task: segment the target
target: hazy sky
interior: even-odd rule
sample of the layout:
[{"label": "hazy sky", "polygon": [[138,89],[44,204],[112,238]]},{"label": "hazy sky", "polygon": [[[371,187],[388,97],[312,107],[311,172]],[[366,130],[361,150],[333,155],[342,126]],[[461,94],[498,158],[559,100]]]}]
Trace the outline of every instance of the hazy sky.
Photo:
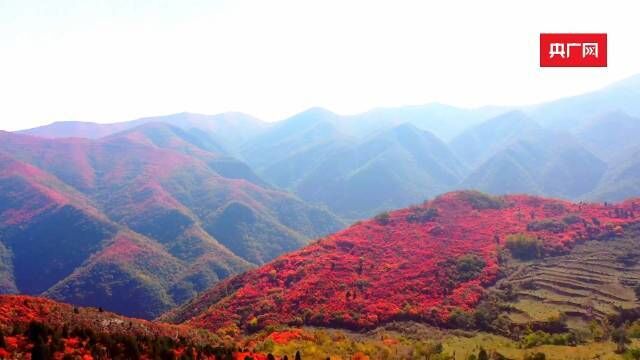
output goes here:
[{"label": "hazy sky", "polygon": [[[342,114],[360,112],[375,107],[439,102],[468,107],[490,104],[506,105],[532,103],[590,90],[640,72],[638,8],[634,1],[465,1],[296,1],[218,1],[18,0],[0,0],[0,129],[13,130],[64,120],[111,122],[184,111],[207,113],[242,111],[267,120],[277,120],[312,106],[323,106]],[[605,69],[539,69],[538,44],[539,32],[607,32],[609,36],[609,67]]]}]

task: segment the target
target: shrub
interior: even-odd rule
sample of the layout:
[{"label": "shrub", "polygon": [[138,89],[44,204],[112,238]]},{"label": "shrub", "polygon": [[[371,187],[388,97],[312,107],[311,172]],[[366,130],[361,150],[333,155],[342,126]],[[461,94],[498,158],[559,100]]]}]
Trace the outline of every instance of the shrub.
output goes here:
[{"label": "shrub", "polygon": [[616,352],[619,353],[624,353],[626,350],[626,345],[630,343],[630,341],[626,331],[623,327],[619,327],[614,330],[611,335],[611,338],[614,343],[616,343]]},{"label": "shrub", "polygon": [[37,338],[39,339],[35,342],[31,352],[31,359],[34,360],[48,360],[50,357],[49,349],[42,339],[43,338]]},{"label": "shrub", "polygon": [[555,233],[560,233],[566,231],[566,224],[550,219],[545,219],[543,220],[530,222],[527,226],[527,231],[541,231],[546,230]]},{"label": "shrub", "polygon": [[173,350],[175,345],[172,339],[167,337],[162,336],[155,339],[155,340],[152,346],[152,351],[158,358],[165,359],[175,359],[175,354]]},{"label": "shrub", "polygon": [[543,331],[537,331],[529,333],[522,338],[522,346],[525,348],[530,348],[551,343],[551,336],[547,333]]},{"label": "shrub", "polygon": [[249,319],[246,324],[247,326],[247,330],[250,332],[254,332],[260,330],[259,322],[257,318],[258,317],[253,317]]},{"label": "shrub", "polygon": [[48,326],[42,323],[34,321],[31,321],[25,334],[30,341],[35,343],[37,340],[41,339],[46,341],[51,331]]},{"label": "shrub", "polygon": [[456,260],[457,280],[462,282],[470,280],[478,276],[484,268],[486,266],[486,262],[480,257],[474,254],[468,254],[460,257]]},{"label": "shrub", "polygon": [[576,336],[572,333],[550,334],[544,331],[539,330],[526,335],[521,339],[523,348],[530,348],[542,345],[553,345],[572,346],[576,345]]},{"label": "shrub", "polygon": [[136,360],[140,358],[141,354],[136,339],[131,336],[125,336],[122,341],[123,342],[124,352],[128,359],[131,359]]},{"label": "shrub", "polygon": [[261,352],[265,352],[270,353],[274,351],[275,346],[275,342],[271,339],[267,339],[260,343],[255,347],[254,351]]},{"label": "shrub", "polygon": [[474,209],[478,210],[489,209],[500,209],[505,207],[506,203],[503,198],[496,196],[489,195],[478,191],[466,191],[462,193],[462,198],[471,205]]},{"label": "shrub", "polygon": [[475,321],[473,315],[469,313],[457,309],[453,311],[448,320],[449,326],[456,328],[460,328],[468,330],[475,328]]},{"label": "shrub", "polygon": [[506,247],[514,257],[525,260],[537,258],[541,257],[543,248],[542,241],[536,237],[521,233],[506,236]]},{"label": "shrub", "polygon": [[628,349],[625,353],[623,357],[624,359],[635,360],[640,360],[640,349],[634,349],[636,348],[632,349]]},{"label": "shrub", "polygon": [[390,216],[388,212],[382,212],[374,217],[374,220],[379,223],[379,224],[384,225],[388,224],[390,220]]},{"label": "shrub", "polygon": [[412,208],[412,212],[407,216],[407,221],[412,222],[416,222],[423,223],[427,222],[432,221],[439,215],[437,208],[430,207],[430,208],[416,207]]},{"label": "shrub", "polygon": [[480,257],[474,254],[467,254],[454,259],[450,258],[442,262],[438,263],[439,275],[443,285],[447,289],[452,290],[457,284],[468,281],[477,277],[482,271],[486,265],[486,262]]},{"label": "shrub", "polygon": [[582,222],[582,218],[579,216],[575,214],[572,214],[568,215],[563,218],[563,222],[568,225],[571,225]]},{"label": "shrub", "polygon": [[640,320],[636,320],[628,327],[627,332],[629,337],[632,338],[640,338]]},{"label": "shrub", "polygon": [[413,354],[413,358],[419,359],[438,359],[446,357],[443,353],[444,348],[442,344],[438,342],[426,341],[421,341],[414,345]]},{"label": "shrub", "polygon": [[560,203],[547,203],[543,205],[544,210],[555,215],[559,215],[564,213],[565,211],[566,213],[566,209],[564,205]]},{"label": "shrub", "polygon": [[485,349],[481,348],[478,354],[477,360],[489,360],[489,358],[488,354]]},{"label": "shrub", "polygon": [[527,354],[524,356],[524,360],[546,360],[546,356],[544,353],[538,352],[537,353],[533,353]]},{"label": "shrub", "polygon": [[488,331],[493,330],[493,324],[498,317],[500,310],[496,307],[494,303],[486,301],[479,304],[474,311],[473,315],[475,324],[478,329]]}]

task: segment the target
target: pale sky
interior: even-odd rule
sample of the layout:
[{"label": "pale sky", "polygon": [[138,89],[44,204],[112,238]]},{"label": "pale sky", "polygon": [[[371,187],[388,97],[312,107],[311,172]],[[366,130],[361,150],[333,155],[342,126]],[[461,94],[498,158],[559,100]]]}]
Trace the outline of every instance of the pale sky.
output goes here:
[{"label": "pale sky", "polygon": [[[231,1],[177,0],[173,1],[71,0],[0,0],[0,130],[16,130],[64,120],[111,122],[185,111],[211,114],[228,111],[242,111],[272,122],[313,106],[321,106],[342,114],[361,112],[374,107],[423,104],[435,101],[464,107],[530,104],[591,90],[640,72],[639,19],[640,8],[635,1],[372,1],[235,0]],[[588,69],[539,69],[538,41],[540,32],[608,32],[609,68]]]}]

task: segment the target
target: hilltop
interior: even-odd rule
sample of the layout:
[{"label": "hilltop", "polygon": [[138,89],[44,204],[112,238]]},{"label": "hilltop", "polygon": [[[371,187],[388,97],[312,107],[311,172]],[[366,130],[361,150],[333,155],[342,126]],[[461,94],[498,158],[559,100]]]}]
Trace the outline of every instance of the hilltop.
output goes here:
[{"label": "hilltop", "polygon": [[[295,326],[312,325],[359,329],[372,328],[395,320],[414,320],[444,327],[465,327],[457,323],[459,315],[473,311],[486,295],[486,290],[502,278],[509,258],[532,260],[569,254],[575,246],[593,239],[604,239],[617,236],[640,215],[640,202],[628,201],[617,205],[577,203],[524,195],[496,197],[468,191],[448,193],[417,206],[382,214],[315,242],[298,251],[287,254],[261,267],[224,281],[186,305],[165,315],[163,319],[210,329],[237,332],[253,332],[271,325],[286,324]],[[637,305],[635,298],[630,301]]]}]

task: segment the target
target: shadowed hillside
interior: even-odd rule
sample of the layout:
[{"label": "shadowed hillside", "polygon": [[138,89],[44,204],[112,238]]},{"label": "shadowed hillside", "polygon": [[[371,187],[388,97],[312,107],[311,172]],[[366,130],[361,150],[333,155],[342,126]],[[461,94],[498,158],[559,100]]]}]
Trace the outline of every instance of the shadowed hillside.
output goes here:
[{"label": "shadowed hillside", "polygon": [[[216,145],[164,124],[149,124],[142,127],[98,140],[78,139],[46,139],[6,133],[0,134],[0,180],[3,186],[0,231],[0,269],[4,274],[2,284],[3,291],[45,295],[83,305],[100,305],[129,315],[152,317],[192,297],[221,279],[304,245],[310,239],[336,230],[341,223],[328,212],[308,206],[290,194],[267,187],[241,162],[212,151]],[[237,170],[230,178],[216,171],[222,162]],[[35,271],[33,260],[46,265],[46,271]]]}]

